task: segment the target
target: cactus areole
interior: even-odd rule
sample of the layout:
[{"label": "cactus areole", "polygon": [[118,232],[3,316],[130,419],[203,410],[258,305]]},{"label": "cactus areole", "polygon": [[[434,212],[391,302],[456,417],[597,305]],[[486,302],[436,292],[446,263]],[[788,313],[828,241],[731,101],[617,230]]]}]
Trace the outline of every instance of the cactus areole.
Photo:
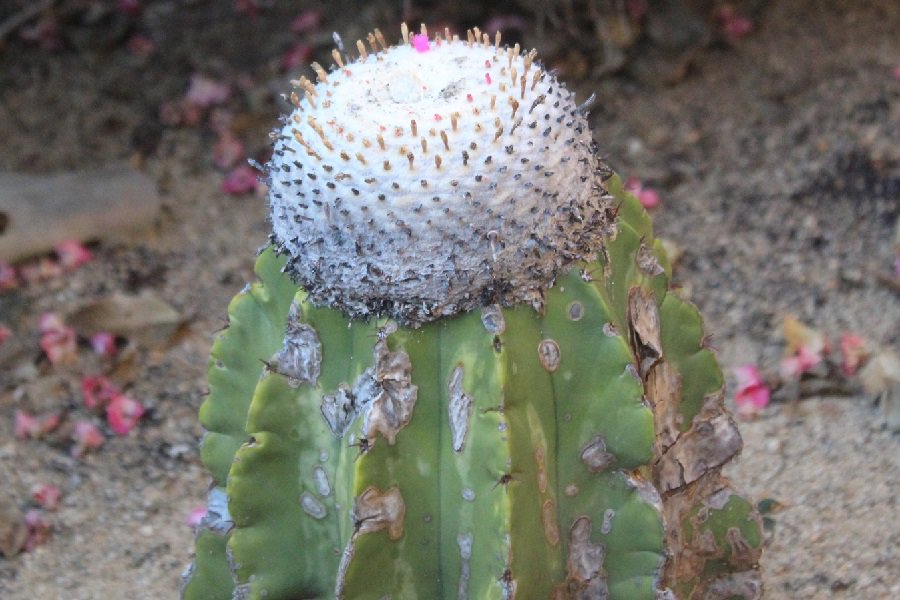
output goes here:
[{"label": "cactus areole", "polygon": [[314,63],[317,83],[301,78],[291,94],[294,109],[274,135],[274,155],[267,167],[273,241],[257,260],[258,281],[241,291],[229,305],[229,327],[218,335],[211,351],[208,397],[201,408],[202,458],[212,477],[207,514],[196,531],[196,556],[184,576],[183,599],[604,599],[625,600],[761,598],[758,562],[762,541],[759,514],[721,475],[721,469],[741,448],[741,438],[723,403],[723,379],[694,308],[669,290],[670,266],[646,213],[598,159],[585,116],[571,94],[535,57],[474,29],[463,40],[444,32],[411,35],[404,25],[400,43],[390,47],[378,30],[357,43],[353,55],[336,48],[330,71]]}]

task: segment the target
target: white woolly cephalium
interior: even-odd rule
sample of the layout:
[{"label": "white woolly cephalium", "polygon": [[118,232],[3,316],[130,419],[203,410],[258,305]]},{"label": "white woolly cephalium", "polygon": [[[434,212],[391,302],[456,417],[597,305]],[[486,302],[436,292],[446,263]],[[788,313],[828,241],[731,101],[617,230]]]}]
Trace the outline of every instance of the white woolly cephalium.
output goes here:
[{"label": "white woolly cephalium", "polygon": [[411,37],[404,26],[402,43],[388,47],[379,31],[357,44],[357,59],[334,50],[335,68],[329,73],[316,63],[317,84],[302,77],[291,97],[295,108],[275,135],[274,157],[268,166],[271,212],[275,243],[289,258],[287,269],[308,291],[313,301],[343,309],[355,316],[385,314],[414,325],[486,304],[539,303],[545,289],[565,266],[596,251],[606,216],[600,170],[585,117],[575,104],[573,95],[535,60],[535,53],[504,47],[475,30],[463,41],[447,32],[430,38],[424,33]]}]

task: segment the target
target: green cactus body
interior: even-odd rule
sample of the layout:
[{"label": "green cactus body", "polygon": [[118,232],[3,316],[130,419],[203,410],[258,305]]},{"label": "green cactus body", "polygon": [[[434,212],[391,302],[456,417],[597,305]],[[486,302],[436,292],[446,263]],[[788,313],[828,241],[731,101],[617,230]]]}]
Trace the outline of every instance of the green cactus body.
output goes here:
[{"label": "green cactus body", "polygon": [[642,207],[612,177],[606,190],[619,202],[618,218],[596,262],[575,265],[547,291],[542,308],[489,306],[407,329],[384,319],[352,320],[339,310],[314,306],[281,270],[285,262],[268,248],[256,263],[260,281],[237,296],[229,308],[230,324],[213,346],[209,395],[200,412],[207,434],[201,456],[213,475],[213,494],[227,495],[228,509],[211,510],[198,532],[196,558],[185,578],[184,599],[427,598],[758,598],[759,520],[750,503],[733,493],[718,471],[740,448],[740,439],[722,404],[723,377],[705,343],[698,312],[668,289],[670,268]]}]

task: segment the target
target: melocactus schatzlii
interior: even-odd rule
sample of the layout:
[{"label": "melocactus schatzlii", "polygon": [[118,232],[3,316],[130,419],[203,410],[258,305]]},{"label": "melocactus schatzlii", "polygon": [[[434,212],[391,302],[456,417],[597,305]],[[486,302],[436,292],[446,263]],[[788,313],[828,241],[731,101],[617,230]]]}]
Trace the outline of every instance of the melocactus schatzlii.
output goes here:
[{"label": "melocactus schatzlii", "polygon": [[295,108],[275,133],[274,155],[267,167],[274,240],[280,252],[289,257],[286,269],[316,303],[341,308],[352,316],[387,315],[412,326],[487,304],[541,303],[544,291],[571,262],[589,257],[597,250],[609,209],[600,185],[604,167],[597,157],[584,113],[575,103],[574,95],[537,61],[535,52],[502,46],[499,33],[493,39],[476,29],[464,40],[446,31],[430,36],[423,24],[420,34],[412,35],[404,25],[400,44],[388,45],[378,30],[356,45],[356,53],[333,51],[334,68],[329,72],[314,62],[317,82],[301,77],[290,97]]}]

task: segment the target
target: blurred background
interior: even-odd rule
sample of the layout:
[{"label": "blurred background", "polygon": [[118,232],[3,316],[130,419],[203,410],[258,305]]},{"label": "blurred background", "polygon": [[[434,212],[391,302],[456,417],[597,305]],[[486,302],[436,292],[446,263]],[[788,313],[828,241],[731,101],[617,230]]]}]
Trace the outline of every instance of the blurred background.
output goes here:
[{"label": "blurred background", "polygon": [[0,0],[0,598],[172,598],[192,549],[191,525],[202,508],[207,482],[197,451],[208,350],[232,295],[253,278],[252,261],[268,235],[265,194],[246,158],[266,163],[270,133],[287,107],[281,97],[314,60],[330,66],[335,31],[351,47],[376,26],[396,42],[401,21],[462,33],[471,26],[538,51],[582,101],[595,94],[590,120],[601,152],[648,208],[675,261],[675,283],[700,307],[729,379],[729,403],[742,419],[745,451],[730,475],[763,504],[772,538],[763,559],[768,598],[898,598],[900,455],[900,229],[900,4],[895,0],[824,1],[591,0],[295,2],[268,0]]}]

